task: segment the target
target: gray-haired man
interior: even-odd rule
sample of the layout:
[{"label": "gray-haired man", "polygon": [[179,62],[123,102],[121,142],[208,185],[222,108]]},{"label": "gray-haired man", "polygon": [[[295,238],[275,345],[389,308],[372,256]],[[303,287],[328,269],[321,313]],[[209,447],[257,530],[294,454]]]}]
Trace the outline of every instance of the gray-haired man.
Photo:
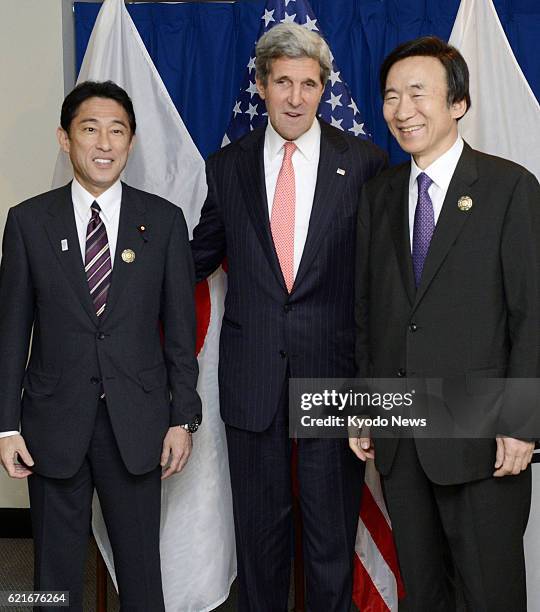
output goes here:
[{"label": "gray-haired man", "polygon": [[[209,192],[192,244],[198,280],[208,276],[228,257],[228,286],[220,349],[220,395],[222,416],[226,424],[234,507],[239,575],[239,609],[259,612],[286,610],[289,586],[291,542],[291,441],[288,434],[288,377],[348,377],[354,375],[353,260],[356,212],[362,185],[385,165],[385,155],[370,143],[355,138],[316,119],[316,113],[331,67],[329,48],[320,36],[294,24],[279,24],[262,37],[257,46],[256,77],[259,94],[265,100],[269,118],[268,126],[253,132],[215,154],[206,164]],[[345,440],[298,440],[298,474],[303,524],[308,609],[327,612],[348,610],[351,602],[353,553],[364,466],[354,460]]]}]

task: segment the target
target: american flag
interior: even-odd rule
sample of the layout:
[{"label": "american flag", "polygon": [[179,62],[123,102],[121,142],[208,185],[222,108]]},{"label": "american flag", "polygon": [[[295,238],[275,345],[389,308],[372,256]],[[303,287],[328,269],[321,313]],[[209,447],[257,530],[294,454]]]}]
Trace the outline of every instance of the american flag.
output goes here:
[{"label": "american flag", "polygon": [[[357,531],[353,599],[360,612],[393,612],[398,610],[398,599],[404,595],[392,535],[391,526],[382,495],[379,478],[372,462],[368,462]],[[332,56],[332,71],[321,100],[318,113],[321,118],[337,128],[361,138],[371,138],[360,112]],[[235,102],[230,123],[223,140],[223,146],[234,141],[255,128],[267,123],[264,101],[258,96],[255,80],[255,49],[254,45],[240,91]],[[320,26],[307,0],[268,0],[260,23],[259,38],[277,23],[294,22],[322,35]]]},{"label": "american flag", "polygon": [[[318,113],[321,118],[335,127],[363,138],[372,137],[365,130],[364,121],[347,85],[343,79],[332,55],[332,70],[322,98]],[[258,96],[255,80],[255,44],[249,60],[240,91],[235,103],[231,120],[223,144],[227,144],[236,140],[249,131],[267,123],[267,117],[264,101]],[[258,38],[278,23],[295,22],[309,30],[322,34],[320,27],[308,2],[304,0],[268,0],[261,22]]]}]

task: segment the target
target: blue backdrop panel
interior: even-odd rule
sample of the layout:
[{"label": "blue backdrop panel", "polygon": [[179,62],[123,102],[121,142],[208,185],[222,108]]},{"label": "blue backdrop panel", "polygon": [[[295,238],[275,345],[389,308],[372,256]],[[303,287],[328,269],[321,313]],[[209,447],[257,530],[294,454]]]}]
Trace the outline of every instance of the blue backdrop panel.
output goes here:
[{"label": "blue backdrop panel", "polygon": [[[157,68],[195,143],[205,158],[219,147],[228,123],[242,77],[259,30],[260,18],[264,10],[265,0],[240,0],[233,4],[199,3],[166,4],[162,3],[129,4],[128,9]],[[353,96],[362,112],[377,144],[390,151],[392,163],[407,158],[392,141],[382,117],[378,80],[378,69],[385,55],[401,42],[421,35],[434,34],[448,40],[461,0],[310,0],[321,29],[328,41],[345,80],[349,83]],[[537,49],[540,32],[540,2],[536,0],[495,0],[495,6],[515,55],[536,97],[540,100],[540,54]],[[77,64],[79,68],[101,3],[75,3]]]}]

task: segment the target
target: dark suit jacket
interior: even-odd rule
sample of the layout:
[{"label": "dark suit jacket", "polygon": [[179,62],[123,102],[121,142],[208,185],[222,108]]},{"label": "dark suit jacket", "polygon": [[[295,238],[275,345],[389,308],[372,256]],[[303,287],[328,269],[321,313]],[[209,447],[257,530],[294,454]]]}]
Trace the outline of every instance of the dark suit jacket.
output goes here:
[{"label": "dark suit jacket", "polygon": [[[22,433],[35,461],[35,471],[46,476],[69,477],[79,469],[90,441],[100,393],[104,390],[114,432],[126,467],[134,474],[146,473],[158,466],[163,438],[169,426],[187,422],[202,411],[196,388],[198,368],[195,356],[194,277],[185,222],[180,209],[161,198],[123,185],[118,237],[110,290],[104,315],[98,320],[88,289],[77,233],[70,184],[23,202],[9,211],[4,237],[0,277],[0,431],[15,430],[22,421]],[[134,263],[125,263],[120,256],[125,248],[135,251]],[[31,328],[33,327],[31,355],[25,372]],[[164,328],[164,346],[160,340],[160,320]],[[62,251],[61,240],[68,241],[68,250]]]},{"label": "dark suit jacket", "polygon": [[226,256],[228,264],[228,286],[220,343],[219,378],[222,417],[227,424],[250,431],[262,431],[270,425],[276,412],[288,369],[292,377],[346,377],[354,374],[354,309],[353,305],[355,220],[363,183],[379,172],[386,162],[385,154],[371,143],[356,138],[321,122],[321,143],[318,175],[307,239],[292,292],[287,292],[271,236],[263,166],[264,128],[256,130],[213,155],[207,162],[208,195],[192,243],[197,279],[203,279],[213,272]]},{"label": "dark suit jacket", "polygon": [[[466,145],[449,186],[426,260],[420,286],[415,290],[409,237],[408,202],[409,162],[388,170],[366,185],[359,213],[357,244],[357,360],[359,376],[388,377],[463,377],[467,385],[479,377],[538,377],[540,358],[540,188],[534,176],[514,163],[478,152]],[[495,444],[493,439],[416,439],[417,451],[424,470],[430,479],[440,484],[453,484],[490,476],[494,471]],[[389,472],[397,445],[396,438],[376,440],[376,465],[383,475]],[[466,212],[457,207],[459,197],[469,195],[474,205]]]}]

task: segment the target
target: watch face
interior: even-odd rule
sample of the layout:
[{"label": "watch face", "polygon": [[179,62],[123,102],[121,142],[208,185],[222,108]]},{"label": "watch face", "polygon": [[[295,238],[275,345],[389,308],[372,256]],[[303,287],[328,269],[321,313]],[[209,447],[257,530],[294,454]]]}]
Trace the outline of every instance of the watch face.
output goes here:
[{"label": "watch face", "polygon": [[197,414],[191,423],[188,424],[186,429],[191,433],[195,433],[198,429],[201,421],[200,422],[200,418]]}]

